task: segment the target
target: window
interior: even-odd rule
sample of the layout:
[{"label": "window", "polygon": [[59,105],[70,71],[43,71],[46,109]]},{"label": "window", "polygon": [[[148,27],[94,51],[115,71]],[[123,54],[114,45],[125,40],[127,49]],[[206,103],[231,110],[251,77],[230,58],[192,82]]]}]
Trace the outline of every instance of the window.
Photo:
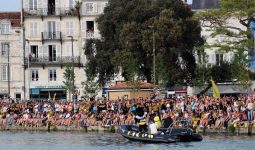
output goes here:
[{"label": "window", "polygon": [[87,25],[86,36],[88,38],[93,38],[94,36],[94,21],[87,21]]},{"label": "window", "polygon": [[1,43],[0,47],[1,45],[0,51],[1,49],[1,54],[0,52],[1,56],[7,56],[9,51],[9,44],[7,43]]},{"label": "window", "polygon": [[31,45],[31,52],[30,52],[32,59],[34,59],[38,58],[38,46],[36,45]]},{"label": "window", "polygon": [[31,73],[32,77],[32,79],[30,80],[34,81],[38,81],[39,79],[38,69],[32,69],[31,71],[32,75]]},{"label": "window", "polygon": [[9,34],[10,32],[10,30],[11,26],[10,28],[10,23],[1,23],[1,27],[0,25],[1,29],[1,34]]},{"label": "window", "polygon": [[223,61],[223,54],[216,54],[216,65],[220,66]]},{"label": "window", "polygon": [[8,79],[8,66],[6,65],[1,65],[0,68],[0,76],[1,74],[0,80],[5,81],[9,80]]},{"label": "window", "polygon": [[49,81],[56,81],[57,76],[56,75],[56,69],[49,69]]},{"label": "window", "polygon": [[66,34],[69,35],[73,35],[73,22],[72,21],[68,21],[67,23],[66,21]]},{"label": "window", "polygon": [[29,9],[32,10],[37,10],[37,0],[29,0]]},{"label": "window", "polygon": [[31,22],[30,25],[30,34],[31,36],[35,36],[38,35],[37,28],[38,30],[37,22]]},{"label": "window", "polygon": [[57,54],[56,45],[49,45],[48,48],[49,52],[48,50],[49,54],[49,60],[50,62],[57,61]]},{"label": "window", "polygon": [[73,8],[74,6],[74,0],[69,0],[69,8]]},{"label": "window", "polygon": [[85,10],[86,8],[86,13],[92,13],[93,11],[93,3],[86,3],[86,7]]}]

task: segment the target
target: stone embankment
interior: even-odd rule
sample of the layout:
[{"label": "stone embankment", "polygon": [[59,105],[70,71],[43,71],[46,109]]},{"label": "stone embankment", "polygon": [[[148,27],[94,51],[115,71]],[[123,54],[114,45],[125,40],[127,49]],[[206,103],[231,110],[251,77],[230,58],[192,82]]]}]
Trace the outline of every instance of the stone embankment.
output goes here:
[{"label": "stone embankment", "polygon": [[[14,126],[10,126],[0,127],[0,131],[44,131],[48,132],[53,131],[68,131],[87,132],[109,132],[116,133],[118,130],[118,126],[103,126],[105,127],[97,126],[78,127],[72,126],[67,127],[65,126],[54,126],[48,125],[45,127],[28,127]],[[218,134],[237,135],[255,135],[255,125],[250,125],[246,126],[241,126],[237,127],[231,126],[230,127],[226,129],[226,128],[213,129],[207,128],[196,128],[196,132],[202,134]]]}]

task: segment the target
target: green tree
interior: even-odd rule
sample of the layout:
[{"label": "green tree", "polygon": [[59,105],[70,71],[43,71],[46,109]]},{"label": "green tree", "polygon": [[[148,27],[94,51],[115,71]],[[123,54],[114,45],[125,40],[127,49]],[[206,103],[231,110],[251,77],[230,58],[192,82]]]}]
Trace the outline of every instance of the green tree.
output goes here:
[{"label": "green tree", "polygon": [[127,84],[131,89],[134,93],[134,95],[137,91],[138,93],[139,94],[141,83],[137,74],[138,72],[137,64],[135,60],[134,59],[130,59],[126,65],[124,67],[125,73],[123,74],[126,79]]},{"label": "green tree", "polygon": [[87,80],[84,82],[82,82],[83,88],[84,89],[83,92],[86,98],[96,97],[94,96],[96,96],[98,91],[100,87],[98,83],[95,80],[95,76],[92,75],[88,69],[89,69],[87,65],[86,65],[84,70],[86,74]]},{"label": "green tree", "polygon": [[167,85],[172,85],[178,83],[189,82],[194,75],[195,63],[193,47],[202,45],[203,41],[200,35],[201,30],[199,21],[193,17],[193,13],[190,8],[186,7],[181,0],[131,0],[127,1],[119,0],[109,0],[108,6],[104,9],[104,14],[97,18],[98,28],[102,37],[101,40],[92,39],[87,42],[85,48],[85,53],[88,59],[88,65],[89,69],[93,75],[98,75],[98,82],[102,85],[120,71],[124,74],[127,72],[126,64],[132,59],[136,61],[137,75],[140,79],[152,82],[153,66],[153,30],[155,34],[155,46],[157,59],[161,59],[160,65],[156,67],[158,71],[156,80]]},{"label": "green tree", "polygon": [[62,88],[66,90],[67,93],[68,91],[68,100],[71,100],[71,95],[73,91],[74,91],[76,87],[74,86],[73,85],[73,81],[75,77],[73,74],[72,67],[73,66],[66,66],[65,69],[64,73],[64,77],[65,81],[63,81],[63,83]]},{"label": "green tree", "polygon": [[[234,52],[234,59],[230,62],[231,78],[228,75],[229,79],[228,80],[232,79],[240,83],[245,86],[250,84],[250,80],[248,68],[248,56],[249,50],[253,49],[253,39],[251,35],[251,30],[250,28],[251,22],[255,21],[254,17],[255,7],[255,0],[220,0],[220,9],[212,9],[201,12],[197,15],[201,21],[201,25],[205,27],[212,32],[211,37],[216,38],[221,37],[221,41],[211,44],[205,45],[209,48],[213,48],[219,51],[224,52]],[[237,27],[237,24],[231,22],[235,21],[233,20],[237,20],[242,25]]]}]

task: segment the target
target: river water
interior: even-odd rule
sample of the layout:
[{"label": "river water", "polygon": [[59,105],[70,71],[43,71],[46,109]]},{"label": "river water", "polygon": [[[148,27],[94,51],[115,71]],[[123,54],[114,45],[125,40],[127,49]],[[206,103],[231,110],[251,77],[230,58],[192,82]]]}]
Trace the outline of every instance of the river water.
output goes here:
[{"label": "river water", "polygon": [[246,150],[250,150],[254,149],[255,143],[255,136],[227,136],[221,135],[207,136],[203,136],[204,140],[201,142],[177,143],[171,144],[145,144],[138,142],[132,142],[127,140],[118,134],[116,133],[92,133],[70,132],[49,132],[51,133],[43,132],[0,132],[0,150],[120,150],[124,149],[131,150],[165,150],[169,149],[174,150],[237,150],[241,149]]}]

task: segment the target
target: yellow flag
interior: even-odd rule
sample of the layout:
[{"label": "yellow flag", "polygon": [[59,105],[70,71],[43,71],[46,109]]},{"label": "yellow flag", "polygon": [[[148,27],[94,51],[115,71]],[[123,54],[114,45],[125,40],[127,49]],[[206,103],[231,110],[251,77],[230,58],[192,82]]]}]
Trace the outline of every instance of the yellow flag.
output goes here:
[{"label": "yellow flag", "polygon": [[213,90],[213,97],[216,98],[220,98],[220,93],[218,88],[214,81],[211,79],[212,86]]},{"label": "yellow flag", "polygon": [[56,95],[56,93],[54,93],[53,101],[55,101]]}]

